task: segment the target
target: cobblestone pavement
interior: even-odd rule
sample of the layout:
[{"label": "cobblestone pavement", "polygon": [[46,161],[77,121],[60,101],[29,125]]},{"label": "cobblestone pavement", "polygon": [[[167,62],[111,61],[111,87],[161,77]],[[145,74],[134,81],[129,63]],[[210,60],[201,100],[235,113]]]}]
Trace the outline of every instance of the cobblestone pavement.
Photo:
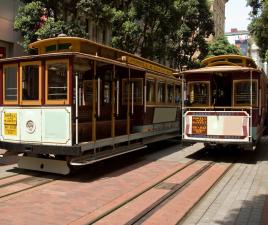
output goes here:
[{"label": "cobblestone pavement", "polygon": [[244,154],[251,154],[251,160],[238,162],[234,166],[223,178],[217,185],[213,187],[200,203],[196,206],[185,220],[180,224],[187,225],[267,225],[268,223],[267,217],[268,211],[268,195],[267,197],[268,189],[268,136],[264,136],[258,146],[256,154],[246,153]]}]

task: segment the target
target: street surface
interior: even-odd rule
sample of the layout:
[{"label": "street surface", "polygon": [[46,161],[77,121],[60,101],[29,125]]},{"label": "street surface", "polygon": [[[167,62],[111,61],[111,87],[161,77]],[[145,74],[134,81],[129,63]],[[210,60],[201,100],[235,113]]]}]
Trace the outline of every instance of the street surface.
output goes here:
[{"label": "street surface", "polygon": [[[139,153],[131,154],[84,168],[69,176],[59,177],[52,175],[14,169],[14,165],[3,165],[0,157],[0,203],[1,225],[18,224],[86,224],[90,223],[95,224],[176,224],[176,221],[183,219],[180,223],[190,225],[196,224],[203,225],[249,225],[268,224],[268,220],[262,212],[264,207],[268,207],[267,193],[268,189],[268,154],[267,149],[268,137],[264,137],[261,142],[256,153],[241,152],[236,149],[232,150],[223,149],[205,153],[208,157],[200,160],[195,156],[203,147],[202,143],[189,146],[179,145],[176,141],[171,144],[164,143],[160,145],[155,145],[147,150],[143,150]],[[185,175],[179,171],[193,160],[197,160],[195,167],[187,171],[197,170],[209,163],[214,163],[216,168],[207,169],[206,175],[200,177],[174,197],[165,205],[161,206],[159,211],[140,220],[128,220],[134,216],[145,214],[146,209],[161,196],[165,195],[176,185],[180,185],[190,172],[185,171]],[[220,176],[231,162],[233,157],[236,161],[217,184],[212,187],[208,186],[209,181],[213,183],[216,176]],[[173,173],[171,177],[144,195],[140,194],[168,176]],[[202,197],[205,189],[210,189],[198,204],[193,200]],[[164,214],[166,210],[173,214],[168,216]],[[187,213],[186,209],[193,209]]]}]

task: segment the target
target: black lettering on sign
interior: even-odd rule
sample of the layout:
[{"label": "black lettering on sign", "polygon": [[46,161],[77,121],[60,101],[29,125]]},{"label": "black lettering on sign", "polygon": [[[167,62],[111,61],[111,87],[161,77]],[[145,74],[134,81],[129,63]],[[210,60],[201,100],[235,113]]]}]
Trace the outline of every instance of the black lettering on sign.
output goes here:
[{"label": "black lettering on sign", "polygon": [[207,117],[205,116],[193,116],[192,119],[192,134],[200,134],[207,135]]}]

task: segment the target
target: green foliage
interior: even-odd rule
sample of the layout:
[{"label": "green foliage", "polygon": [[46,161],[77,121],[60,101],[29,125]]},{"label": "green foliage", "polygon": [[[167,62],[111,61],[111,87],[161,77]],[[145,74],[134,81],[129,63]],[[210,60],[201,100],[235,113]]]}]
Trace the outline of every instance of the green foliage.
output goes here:
[{"label": "green foliage", "polygon": [[[207,45],[205,38],[213,33],[213,20],[207,4],[207,0],[165,0],[117,0],[113,1],[107,0],[81,0],[55,1],[49,0],[39,1],[23,0],[26,4],[20,11],[15,21],[15,29],[21,31],[24,38],[23,46],[26,47],[29,43],[38,39],[53,37],[61,33],[73,36],[86,37],[86,19],[93,20],[98,27],[103,28],[112,27],[112,45],[123,50],[140,55],[143,57],[161,62],[168,60],[176,67],[186,66],[191,67],[197,65],[194,59],[197,55],[197,61],[202,60],[207,53]],[[47,11],[47,18],[40,23],[45,8]],[[196,52],[199,52],[198,57]]]},{"label": "green foliage", "polygon": [[14,29],[21,32],[22,36],[24,37],[24,41],[20,44],[25,48],[23,49],[28,50],[28,44],[36,40],[37,38],[36,32],[38,29],[38,25],[40,21],[41,13],[43,6],[41,2],[39,1],[35,1],[37,2],[32,2],[24,6],[19,8],[18,13],[15,19],[14,25]]},{"label": "green foliage", "polygon": [[[79,20],[75,20],[77,14],[75,8],[73,9],[69,15],[71,4],[76,4],[77,1],[68,1],[68,4],[63,2],[57,1],[48,0],[44,1],[28,1],[24,0],[25,5],[19,8],[18,13],[15,19],[14,26],[14,30],[20,31],[23,37],[23,42],[20,43],[27,52],[29,53],[28,44],[37,40],[47,38],[54,37],[62,33],[64,33],[70,36],[86,37],[87,35],[85,27]],[[72,18],[68,23],[65,18],[68,16]]]},{"label": "green foliage", "polygon": [[209,45],[209,51],[207,57],[221,55],[225,55],[232,54],[241,55],[241,51],[234,45],[230,44],[225,36],[222,36],[217,39],[210,44]]},{"label": "green foliage", "polygon": [[167,59],[174,62],[172,66],[179,67],[186,65],[193,66],[193,57],[198,50],[200,53],[198,57],[202,59],[207,52],[207,46],[205,38],[213,33],[213,24],[212,17],[207,4],[207,0],[190,0],[186,1],[182,0],[125,0],[118,1],[98,0],[81,0],[78,4],[78,12],[93,19],[97,25],[104,26],[108,24],[112,27],[112,45],[116,47],[132,53],[138,53],[143,57],[155,60]]},{"label": "green foliage", "polygon": [[252,20],[249,26],[248,25],[248,29],[250,33],[253,37],[256,43],[259,48],[259,53],[260,57],[264,60],[268,60],[266,52],[267,52],[268,48],[268,2],[266,1],[256,1],[257,6],[257,13],[253,13],[256,12],[256,6],[254,5],[253,4],[253,9]]}]

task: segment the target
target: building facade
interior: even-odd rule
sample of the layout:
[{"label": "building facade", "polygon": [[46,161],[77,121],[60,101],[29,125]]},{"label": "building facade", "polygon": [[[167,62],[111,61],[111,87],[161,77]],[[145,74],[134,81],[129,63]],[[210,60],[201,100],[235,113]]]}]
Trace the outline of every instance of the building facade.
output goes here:
[{"label": "building facade", "polygon": [[214,31],[215,33],[214,38],[217,38],[224,35],[225,23],[225,4],[229,1],[227,0],[208,0],[210,7],[210,11],[211,11],[213,15],[214,25]]},{"label": "building facade", "polygon": [[18,46],[18,42],[19,42],[21,37],[19,33],[14,31],[13,29],[13,25],[15,17],[17,13],[17,11],[20,5],[21,4],[19,0],[0,0],[0,58],[2,58],[16,56],[24,54],[23,50],[19,44]]}]

